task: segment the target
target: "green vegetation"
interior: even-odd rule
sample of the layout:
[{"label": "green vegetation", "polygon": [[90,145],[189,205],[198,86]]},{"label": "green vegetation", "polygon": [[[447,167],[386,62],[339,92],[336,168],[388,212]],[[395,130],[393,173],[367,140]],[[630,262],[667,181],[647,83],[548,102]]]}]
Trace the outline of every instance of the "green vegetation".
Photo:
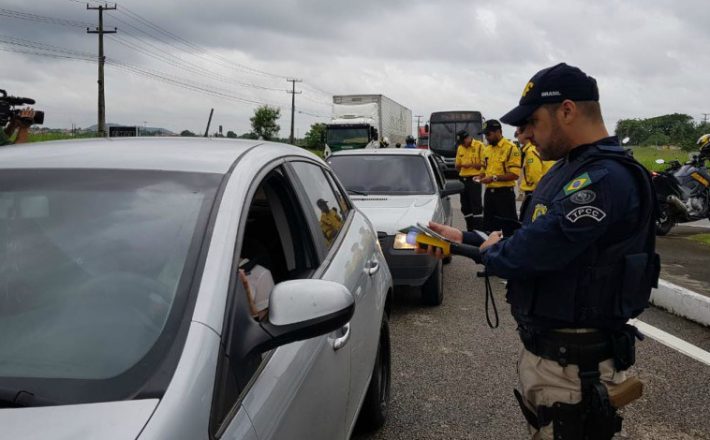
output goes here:
[{"label": "green vegetation", "polygon": [[634,157],[643,165],[648,169],[654,171],[660,171],[665,169],[668,165],[655,163],[655,159],[663,159],[667,162],[673,160],[677,160],[683,163],[688,160],[688,152],[681,150],[661,149],[654,147],[632,147]]},{"label": "green vegetation", "polygon": [[706,245],[710,245],[710,234],[706,233],[702,234],[698,234],[688,237],[689,239],[702,243]]},{"label": "green vegetation", "polygon": [[74,139],[85,138],[90,138],[97,137],[99,133],[93,132],[86,132],[71,134],[73,133],[57,132],[50,132],[46,133],[29,133],[29,142],[40,142],[58,140]]},{"label": "green vegetation", "polygon": [[326,130],[326,124],[322,123],[315,123],[311,125],[310,130],[305,134],[304,140],[305,147],[310,150],[318,150],[322,151],[325,148],[324,141]]},{"label": "green vegetation", "polygon": [[267,105],[263,105],[254,110],[254,116],[250,118],[252,128],[252,132],[256,137],[260,137],[265,140],[272,140],[278,133],[281,127],[276,123],[280,117],[280,109],[275,107],[271,107]]},{"label": "green vegetation", "polygon": [[696,124],[690,115],[676,113],[645,119],[622,119],[617,122],[616,134],[620,139],[629,138],[629,145],[646,146],[672,145],[688,150],[692,150],[696,148],[695,142],[703,134],[710,132],[710,124],[706,123]]}]

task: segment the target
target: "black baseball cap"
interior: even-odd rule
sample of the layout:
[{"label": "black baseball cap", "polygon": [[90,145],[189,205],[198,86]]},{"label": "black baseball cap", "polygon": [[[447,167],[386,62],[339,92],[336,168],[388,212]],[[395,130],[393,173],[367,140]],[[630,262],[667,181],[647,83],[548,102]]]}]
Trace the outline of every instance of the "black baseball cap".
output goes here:
[{"label": "black baseball cap", "polygon": [[522,126],[533,112],[542,105],[552,103],[558,103],[568,99],[574,101],[599,101],[599,93],[596,80],[578,68],[561,63],[537,72],[526,85],[518,106],[504,115],[501,119],[504,123],[515,126]]},{"label": "black baseball cap", "polygon": [[502,130],[502,126],[498,120],[493,119],[489,119],[484,123],[482,128],[480,132],[477,134],[484,134],[489,132],[498,130]]}]

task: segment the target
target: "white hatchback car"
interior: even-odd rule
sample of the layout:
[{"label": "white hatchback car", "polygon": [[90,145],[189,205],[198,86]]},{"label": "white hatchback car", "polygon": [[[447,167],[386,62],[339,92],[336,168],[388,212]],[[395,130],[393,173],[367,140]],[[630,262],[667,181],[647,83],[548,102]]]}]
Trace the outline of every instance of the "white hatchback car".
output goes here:
[{"label": "white hatchback car", "polygon": [[[376,427],[384,423],[389,395],[390,357],[388,319],[392,280],[371,224],[350,202],[326,163],[304,150],[283,144],[187,138],[75,141],[4,147],[0,151],[0,437],[18,439],[347,439],[359,415],[365,426]],[[257,265],[259,277],[250,278]]]},{"label": "white hatchback car", "polygon": [[430,305],[440,305],[443,299],[443,265],[441,261],[427,255],[413,253],[414,246],[407,242],[406,234],[400,231],[417,223],[427,224],[431,221],[450,225],[452,221],[450,196],[463,191],[463,184],[456,180],[446,180],[443,175],[441,158],[429,150],[388,148],[351,150],[334,153],[327,160],[351,196],[351,200],[367,215],[376,229],[396,285],[421,286],[423,303]]}]

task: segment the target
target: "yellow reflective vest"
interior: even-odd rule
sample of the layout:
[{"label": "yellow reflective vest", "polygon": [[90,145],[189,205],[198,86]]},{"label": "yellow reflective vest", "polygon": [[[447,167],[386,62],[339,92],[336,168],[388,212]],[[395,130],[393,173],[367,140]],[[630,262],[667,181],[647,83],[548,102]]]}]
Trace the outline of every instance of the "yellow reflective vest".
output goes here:
[{"label": "yellow reflective vest", "polygon": [[330,245],[340,229],[343,223],[341,218],[335,209],[333,208],[326,213],[321,213],[320,221],[320,225],[325,238],[328,244]]},{"label": "yellow reflective vest", "polygon": [[520,182],[520,189],[523,191],[534,191],[542,176],[554,165],[555,161],[543,161],[540,156],[536,148],[532,143],[528,142],[522,149],[522,174]]},{"label": "yellow reflective vest", "polygon": [[[520,176],[521,160],[521,153],[517,146],[505,138],[502,138],[496,145],[489,145],[484,148],[484,163],[485,167],[483,172],[487,178],[495,175],[500,176],[510,173]],[[515,187],[516,181],[512,180],[510,181],[498,181],[487,184],[488,188]]]},{"label": "yellow reflective vest", "polygon": [[483,152],[485,145],[481,142],[477,140],[473,140],[469,146],[465,146],[462,144],[458,146],[456,155],[455,164],[459,169],[459,176],[464,177],[477,176],[481,174],[481,169],[469,168],[463,166],[479,164],[483,165]]}]

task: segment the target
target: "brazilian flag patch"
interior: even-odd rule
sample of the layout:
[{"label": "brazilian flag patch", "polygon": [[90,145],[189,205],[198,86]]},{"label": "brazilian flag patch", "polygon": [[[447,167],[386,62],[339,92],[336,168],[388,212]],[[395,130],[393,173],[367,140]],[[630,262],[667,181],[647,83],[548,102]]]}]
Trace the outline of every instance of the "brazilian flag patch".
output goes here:
[{"label": "brazilian flag patch", "polygon": [[571,181],[565,185],[564,190],[564,195],[569,195],[592,184],[592,181],[588,174],[589,173],[584,173]]}]

